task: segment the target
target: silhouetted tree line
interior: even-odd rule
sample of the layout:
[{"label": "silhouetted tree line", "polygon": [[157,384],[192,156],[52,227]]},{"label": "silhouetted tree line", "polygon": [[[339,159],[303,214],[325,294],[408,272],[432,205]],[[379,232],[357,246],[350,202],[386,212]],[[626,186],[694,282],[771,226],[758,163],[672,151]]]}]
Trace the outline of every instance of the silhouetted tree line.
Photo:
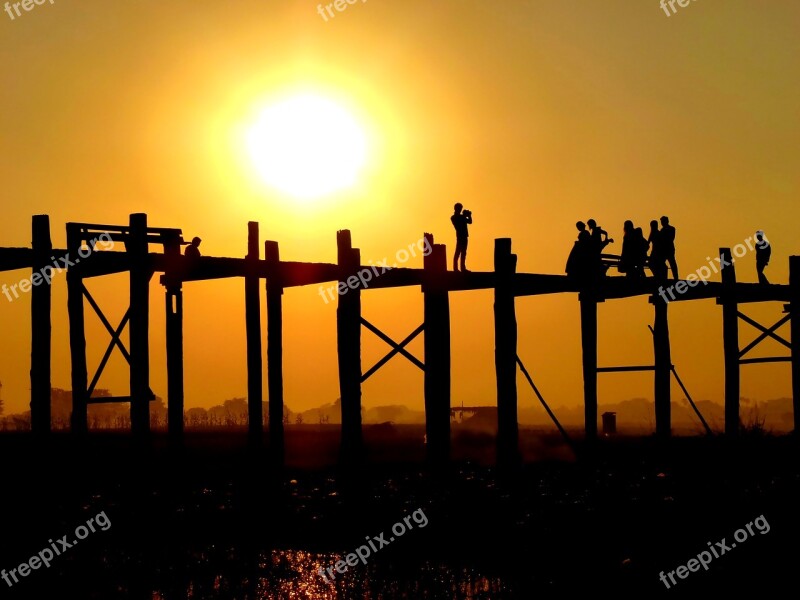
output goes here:
[{"label": "silhouetted tree line", "polygon": [[[185,411],[184,421],[186,428],[220,428],[240,426],[246,426],[248,422],[248,410],[246,398],[233,398],[207,409],[199,407],[191,408]],[[130,407],[128,403],[109,403],[107,404],[91,404],[88,408],[88,424],[90,429],[101,430],[129,429],[131,424],[130,419]],[[69,430],[72,408],[72,391],[53,387],[51,394],[51,425],[54,430]],[[29,410],[22,413],[0,417],[0,431],[30,430],[31,414]],[[150,403],[150,424],[152,430],[167,430],[167,408],[162,398],[158,397]],[[93,394],[93,398],[107,398],[113,396],[108,389],[96,389]],[[263,425],[268,425],[269,402],[262,402]],[[289,422],[291,411],[284,406],[284,424]],[[2,405],[0,405],[0,415],[2,415]]]},{"label": "silhouetted tree line", "polygon": [[[215,405],[208,409],[197,407],[191,408],[185,411],[184,421],[187,428],[210,428],[244,426],[248,425],[248,406],[246,397],[228,399],[220,405]],[[269,402],[262,402],[262,424],[266,426],[269,421]],[[284,405],[283,414],[283,423],[289,423],[291,411]]]}]

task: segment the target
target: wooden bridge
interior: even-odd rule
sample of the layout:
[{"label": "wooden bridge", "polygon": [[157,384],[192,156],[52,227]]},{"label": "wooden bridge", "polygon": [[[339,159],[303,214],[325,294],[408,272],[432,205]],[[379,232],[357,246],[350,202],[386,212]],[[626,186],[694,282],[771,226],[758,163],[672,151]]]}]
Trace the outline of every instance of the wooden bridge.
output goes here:
[{"label": "wooden bridge", "polygon": [[[67,223],[67,248],[52,248],[48,215],[32,217],[32,248],[0,248],[0,271],[27,269],[43,274],[55,264],[66,265],[73,400],[71,428],[76,436],[87,433],[87,406],[97,402],[130,402],[132,435],[146,439],[149,432],[149,402],[155,398],[149,386],[149,287],[156,272],[165,289],[168,432],[172,443],[181,444],[184,425],[183,317],[182,282],[241,277],[245,283],[249,427],[249,441],[256,446],[262,443],[262,382],[263,378],[261,280],[266,282],[266,304],[269,447],[276,461],[283,462],[283,344],[282,296],[284,288],[335,282],[348,293],[337,294],[337,339],[342,419],[341,437],[342,457],[347,460],[362,455],[361,384],[398,353],[424,371],[427,448],[431,460],[447,460],[450,450],[451,374],[449,293],[493,288],[498,428],[498,461],[518,461],[517,366],[528,376],[517,354],[516,299],[545,294],[569,293],[578,295],[581,316],[586,440],[597,438],[597,374],[612,371],[654,371],[656,434],[664,439],[670,435],[670,378],[672,370],[667,302],[658,292],[659,285],[674,284],[684,289],[673,302],[715,298],[722,309],[725,380],[725,433],[734,437],[739,429],[740,365],[764,362],[791,362],[795,431],[800,421],[800,345],[791,342],[800,339],[800,257],[790,257],[790,285],[737,284],[731,249],[720,249],[722,282],[634,280],[623,277],[605,277],[600,283],[588,284],[560,275],[517,273],[510,238],[495,239],[494,272],[447,272],[446,247],[425,235],[432,248],[421,269],[395,268],[378,273],[378,266],[364,266],[347,230],[337,232],[337,264],[281,261],[278,242],[267,240],[261,258],[258,223],[249,222],[247,252],[245,258],[201,257],[192,261],[180,252],[184,243],[180,229],[149,227],[146,214],[132,214],[127,225]],[[635,296],[647,296],[654,309],[654,365],[597,367],[597,303]],[[47,284],[30,286],[32,314],[31,391],[31,426],[34,434],[46,435],[50,430],[51,320],[51,287]],[[361,294],[369,290],[420,285],[424,307],[424,322],[398,344],[361,315]],[[117,327],[112,326],[84,285],[86,279],[124,272],[130,273],[130,307]],[[92,393],[115,347],[120,350],[130,366],[130,396],[93,399]],[[112,337],[96,374],[89,381],[86,361],[85,310],[87,301]],[[367,371],[361,367],[361,327],[374,332],[393,349]],[[786,316],[768,328],[739,311],[741,305],[756,302],[783,302]],[[787,357],[746,358],[745,354],[769,337],[791,350]],[[739,347],[739,319],[759,329],[760,335],[744,348]],[[424,332],[424,359],[417,359],[404,348],[418,335]],[[124,252],[96,248],[99,237],[124,244]],[[790,342],[775,332],[788,321],[791,328]],[[127,325],[131,348],[126,348],[119,337]],[[374,273],[366,287],[359,274]],[[150,245],[161,246],[161,252],[150,252]]]}]

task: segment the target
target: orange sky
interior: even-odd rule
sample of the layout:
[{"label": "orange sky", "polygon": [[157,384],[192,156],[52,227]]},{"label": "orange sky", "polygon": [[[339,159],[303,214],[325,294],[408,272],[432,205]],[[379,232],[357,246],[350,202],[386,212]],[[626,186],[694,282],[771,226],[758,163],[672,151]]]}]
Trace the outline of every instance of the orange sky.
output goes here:
[{"label": "orange sky", "polygon": [[[454,238],[449,218],[455,200],[474,210],[469,265],[474,271],[491,269],[494,237],[512,237],[520,271],[561,273],[574,236],[574,221],[594,217],[620,241],[622,221],[630,217],[640,226],[666,212],[678,229],[678,260],[684,274],[703,266],[720,246],[738,244],[760,227],[774,244],[770,280],[788,281],[788,255],[800,253],[796,236],[800,86],[798,75],[800,8],[795,2],[696,2],[667,18],[656,0],[467,2],[456,0],[355,3],[326,24],[308,0],[124,2],[55,0],[15,19],[0,13],[0,171],[5,201],[0,246],[28,246],[31,214],[50,213],[56,245],[63,246],[65,221],[126,222],[130,212],[148,212],[152,226],[181,227],[187,236],[201,235],[205,254],[243,256],[248,219],[261,222],[262,238],[279,240],[283,259],[335,262],[335,230],[349,228],[365,262],[390,257],[429,230],[452,251]],[[370,165],[356,187],[313,204],[298,203],[260,183],[241,145],[241,131],[270,99],[293,89],[309,89],[346,105],[374,136]],[[186,284],[186,406],[208,406],[245,393],[243,281]],[[520,354],[546,398],[555,406],[582,402],[578,305],[574,295],[519,299]],[[315,289],[291,289],[285,295],[286,403],[296,411],[336,399],[335,304],[324,304]],[[492,404],[495,400],[491,291],[452,294],[453,404]],[[673,360],[695,399],[722,399],[721,311],[711,300],[671,308]],[[641,297],[600,306],[600,364],[643,364],[652,361],[651,307]],[[0,375],[7,412],[24,411],[29,398],[29,299],[9,303],[0,295]],[[422,298],[417,289],[366,292],[364,316],[399,340],[422,322]],[[363,386],[365,406],[400,403],[422,409],[422,372],[397,357]],[[767,399],[791,394],[787,365],[744,367],[742,396]],[[54,386],[70,387],[64,276],[54,283]],[[152,388],[166,397],[162,288],[152,286]],[[650,375],[600,375],[600,402],[653,395]],[[126,308],[125,278],[88,284],[116,323]],[[99,321],[88,319],[90,371],[98,364],[107,340]],[[127,393],[127,374],[118,355],[100,386]],[[364,371],[385,353],[387,346],[364,331]],[[780,305],[746,308],[769,325],[780,317]],[[748,255],[740,262],[739,280],[755,281],[754,258]],[[535,401],[520,377],[521,406]],[[16,283],[24,273],[0,275],[0,283]],[[742,324],[743,345],[754,334]],[[783,354],[779,345],[761,352]]]}]

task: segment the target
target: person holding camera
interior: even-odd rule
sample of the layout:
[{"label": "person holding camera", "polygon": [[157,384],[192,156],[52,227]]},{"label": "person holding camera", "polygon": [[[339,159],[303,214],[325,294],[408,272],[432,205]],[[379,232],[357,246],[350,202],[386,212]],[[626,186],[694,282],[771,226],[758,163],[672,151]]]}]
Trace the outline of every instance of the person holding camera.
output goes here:
[{"label": "person holding camera", "polygon": [[456,232],[456,247],[453,259],[453,270],[458,271],[458,264],[460,258],[461,272],[469,272],[465,266],[468,242],[468,225],[472,224],[472,213],[468,210],[463,210],[463,205],[457,202],[454,206],[454,214],[450,217]]}]

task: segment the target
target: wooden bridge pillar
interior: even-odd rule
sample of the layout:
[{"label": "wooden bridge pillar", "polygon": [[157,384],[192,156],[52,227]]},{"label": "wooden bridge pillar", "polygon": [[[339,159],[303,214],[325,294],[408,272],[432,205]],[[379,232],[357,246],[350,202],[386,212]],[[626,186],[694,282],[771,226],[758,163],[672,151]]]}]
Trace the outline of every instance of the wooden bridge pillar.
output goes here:
[{"label": "wooden bridge pillar", "polygon": [[261,446],[263,433],[263,398],[262,345],[260,279],[257,271],[260,251],[259,226],[258,222],[248,222],[248,231],[247,274],[245,278],[246,338],[247,356],[248,416],[248,441],[253,446]]},{"label": "wooden bridge pillar", "polygon": [[285,455],[283,413],[284,409],[283,384],[283,366],[282,343],[283,339],[282,302],[283,289],[281,279],[279,274],[280,258],[278,241],[266,241],[265,246],[265,259],[270,269],[266,282],[267,340],[268,400],[269,420],[269,439],[271,459],[278,465],[283,465]]},{"label": "wooden bridge pillar", "polygon": [[168,419],[168,434],[170,443],[176,446],[182,444],[184,431],[184,366],[183,333],[182,259],[179,238],[167,242],[164,249],[167,260],[164,279],[166,290],[166,348],[168,397],[167,401]]},{"label": "wooden bridge pillar", "polygon": [[579,296],[581,316],[581,332],[585,413],[585,438],[588,443],[597,440],[597,415],[598,411],[597,402],[597,308],[598,301],[592,292],[582,291]]},{"label": "wooden bridge pillar", "polygon": [[361,406],[361,307],[360,289],[356,287],[357,273],[360,267],[360,253],[358,249],[353,249],[350,230],[337,231],[337,242],[339,273],[339,290],[344,292],[338,294],[337,321],[337,343],[341,408],[342,412],[341,443],[342,458],[346,463],[358,458],[363,454]]},{"label": "wooden bridge pillar", "polygon": [[735,436],[739,433],[740,410],[740,369],[738,315],[738,307],[736,299],[736,275],[731,250],[727,248],[721,248],[720,253],[722,270],[721,275],[723,288],[721,298],[717,301],[722,305],[723,315],[723,335],[725,390],[724,394],[725,404],[725,435]]},{"label": "wooden bridge pillar", "polygon": [[495,357],[497,397],[498,430],[497,445],[497,460],[500,465],[514,465],[520,460],[517,405],[518,401],[516,380],[517,360],[517,341],[518,337],[513,284],[514,275],[516,270],[517,256],[511,253],[511,238],[506,238],[495,239],[494,258],[494,265],[496,281],[494,293]]},{"label": "wooden bridge pillar", "polygon": [[654,296],[652,301],[654,305],[655,313],[653,332],[654,352],[655,359],[654,386],[656,434],[658,438],[668,438],[671,434],[671,373],[672,369],[668,317],[668,302],[658,296]]},{"label": "wooden bridge pillar", "polygon": [[[71,431],[76,434],[84,434],[87,430],[87,404],[88,378],[86,354],[84,298],[83,291],[83,280],[81,274],[82,267],[74,263],[67,271],[68,303],[69,335],[70,345],[72,398]],[[67,224],[67,251],[71,261],[77,255],[81,245],[81,236],[80,227],[75,224]]]},{"label": "wooden bridge pillar", "polygon": [[150,430],[149,410],[150,394],[149,337],[149,283],[151,275],[148,252],[147,214],[138,213],[130,215],[128,236],[126,240],[126,249],[130,263],[130,320],[129,324],[130,342],[130,356],[131,428],[134,436],[146,437]]},{"label": "wooden bridge pillar", "polygon": [[39,283],[33,286],[31,292],[31,368],[30,372],[31,384],[31,429],[34,434],[45,434],[51,432],[51,310],[52,298],[50,281],[42,277],[42,272],[52,275],[52,248],[49,215],[37,215],[32,217],[32,245],[33,251],[32,280],[39,278]]},{"label": "wooden bridge pillar", "polygon": [[446,245],[433,243],[433,235],[424,234],[431,251],[424,259],[425,285],[423,292],[424,298],[424,359],[425,369],[424,376],[427,452],[428,460],[439,463],[446,462],[450,457],[451,360],[449,295],[446,289],[440,285],[443,273],[447,271]]},{"label": "wooden bridge pillar", "polygon": [[794,434],[800,436],[800,256],[790,256],[790,302],[791,320],[790,324],[791,332],[791,360],[792,378]]}]

